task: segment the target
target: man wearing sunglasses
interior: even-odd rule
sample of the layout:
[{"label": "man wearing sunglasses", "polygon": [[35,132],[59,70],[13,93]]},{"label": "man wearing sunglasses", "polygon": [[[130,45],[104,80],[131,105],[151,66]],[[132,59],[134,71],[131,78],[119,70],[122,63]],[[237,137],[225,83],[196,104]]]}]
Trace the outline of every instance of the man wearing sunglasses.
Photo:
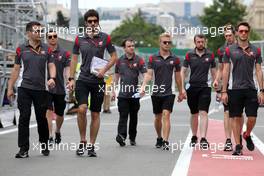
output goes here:
[{"label": "man wearing sunglasses", "polygon": [[[227,24],[224,29],[224,36],[226,41],[224,45],[217,50],[218,58],[218,66],[217,75],[213,85],[217,92],[221,92],[221,85],[218,83],[222,80],[223,64],[223,57],[225,50],[225,48],[235,43],[235,29],[232,25],[228,24]],[[223,104],[224,106],[224,128],[226,140],[225,144],[224,151],[232,151],[233,149],[231,139],[232,130],[231,125],[231,119],[229,118],[228,105]],[[220,98],[221,100],[221,97],[217,97]]]},{"label": "man wearing sunglasses", "polygon": [[168,142],[171,127],[170,122],[170,114],[172,113],[174,104],[175,96],[172,91],[172,78],[174,73],[175,81],[179,91],[178,101],[183,101],[185,93],[182,87],[182,82],[180,74],[181,67],[180,66],[180,59],[171,52],[170,50],[172,46],[172,40],[171,35],[167,33],[160,34],[159,40],[160,44],[160,48],[159,52],[149,57],[148,70],[142,85],[141,90],[141,95],[144,95],[146,85],[152,78],[154,73],[155,77],[155,81],[152,87],[152,94],[151,98],[153,107],[153,112],[155,116],[154,124],[157,135],[156,148],[161,148],[164,150],[169,150],[169,140]]},{"label": "man wearing sunglasses", "polygon": [[[246,130],[243,134],[243,137],[246,141],[248,150],[253,151],[254,149],[254,144],[251,138],[250,134],[254,127],[256,122],[257,113],[259,104],[263,104],[264,100],[263,78],[263,74],[261,68],[262,59],[261,54],[261,49],[256,47],[249,42],[250,25],[246,22],[242,22],[237,25],[238,42],[228,47],[226,47],[224,56],[223,81],[222,99],[225,104],[229,103],[229,115],[232,120],[232,127],[233,133],[235,140],[236,146],[233,155],[242,155],[242,142],[240,138],[242,126],[242,116],[243,110],[245,107],[245,112],[248,119],[246,125],[247,126]],[[259,92],[258,94],[256,84],[254,81],[254,69],[259,87]],[[229,80],[229,92],[227,95],[227,86]]]},{"label": "man wearing sunglasses", "polygon": [[49,129],[49,145],[53,143],[53,134],[52,127],[53,111],[54,111],[56,115],[56,122],[55,139],[55,143],[58,144],[61,142],[61,135],[60,130],[63,123],[64,117],[63,119],[64,111],[66,106],[65,97],[65,87],[64,80],[68,80],[70,72],[70,52],[65,50],[61,47],[58,44],[58,39],[57,34],[55,31],[51,30],[46,35],[47,41],[49,46],[52,50],[52,54],[54,55],[54,59],[56,67],[56,80],[55,78],[56,87],[52,89],[49,89],[48,100],[48,106],[47,117]]},{"label": "man wearing sunglasses", "polygon": [[182,79],[184,82],[187,68],[190,68],[190,77],[189,82],[186,87],[187,95],[187,101],[191,114],[191,128],[193,136],[192,135],[190,146],[195,147],[198,139],[197,135],[198,125],[198,121],[199,123],[198,117],[200,116],[200,149],[208,149],[209,144],[206,138],[208,126],[208,112],[211,100],[211,82],[208,76],[209,71],[211,71],[211,78],[214,82],[216,75],[216,64],[214,58],[214,53],[205,48],[206,37],[202,34],[197,34],[194,38],[195,47],[194,50],[187,52],[183,65],[181,73]]},{"label": "man wearing sunglasses", "polygon": [[[19,112],[20,112],[18,128],[18,145],[20,149],[18,153],[16,154],[15,158],[24,158],[28,157],[29,143],[29,126],[30,122],[31,110],[32,102],[34,107],[38,128],[39,137],[39,141],[41,144],[41,153],[45,156],[49,156],[48,144],[49,134],[48,125],[46,117],[47,105],[47,92],[48,88],[54,88],[55,86],[56,68],[54,63],[54,59],[50,48],[45,44],[41,42],[40,29],[41,31],[41,24],[37,22],[29,22],[26,26],[26,30],[28,41],[20,46],[16,49],[16,55],[14,67],[12,71],[8,86],[8,97],[11,101],[14,95],[13,88],[17,79],[20,78],[17,85],[18,89],[18,96],[17,100]],[[49,72],[49,81],[46,76],[47,69]]]},{"label": "man wearing sunglasses", "polygon": [[[88,149],[88,156],[92,157],[96,157],[96,153],[94,149],[94,146],[99,129],[100,123],[100,117],[101,107],[103,102],[104,96],[104,85],[105,87],[104,77],[105,73],[114,65],[117,59],[117,55],[114,47],[111,42],[111,37],[107,34],[100,31],[99,20],[99,16],[97,11],[90,9],[85,13],[84,18],[86,26],[85,35],[76,37],[73,49],[73,57],[71,63],[71,67],[70,76],[68,86],[72,91],[75,86],[74,76],[78,60],[78,56],[81,52],[82,58],[81,71],[78,79],[76,82],[76,87],[75,89],[76,97],[79,107],[77,120],[80,134],[80,144],[78,149],[75,153],[79,156],[84,155],[85,149]],[[106,66],[100,70],[99,70],[97,75],[93,74],[90,69],[92,59],[95,57],[103,59],[105,48],[111,56],[110,60]],[[90,139],[89,143],[88,148],[86,148],[87,143],[86,136],[86,132],[87,120],[86,115],[88,104],[88,97],[90,95],[91,124],[90,127]]]},{"label": "man wearing sunglasses", "polygon": [[130,144],[135,147],[136,143],[137,125],[138,119],[138,112],[140,108],[140,101],[139,103],[140,96],[136,97],[135,96],[138,92],[138,84],[140,72],[144,77],[147,70],[145,64],[144,59],[139,56],[135,54],[135,44],[133,39],[127,37],[122,43],[123,49],[124,47],[125,54],[120,57],[117,61],[115,68],[114,85],[112,92],[112,100],[114,100],[116,96],[115,91],[115,87],[118,83],[120,78],[120,89],[118,97],[118,108],[119,114],[118,133],[116,137],[116,141],[122,146],[126,146],[125,140],[127,136],[127,121],[129,115],[129,134]]}]

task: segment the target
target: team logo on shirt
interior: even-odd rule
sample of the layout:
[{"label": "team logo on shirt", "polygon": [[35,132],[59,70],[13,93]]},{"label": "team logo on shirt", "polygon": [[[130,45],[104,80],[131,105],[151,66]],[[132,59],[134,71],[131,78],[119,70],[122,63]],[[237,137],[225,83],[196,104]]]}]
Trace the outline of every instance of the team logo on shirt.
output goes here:
[{"label": "team logo on shirt", "polygon": [[137,63],[135,63],[134,62],[133,67],[137,67]]},{"label": "team logo on shirt", "polygon": [[41,55],[42,53],[44,56],[45,52],[46,51],[41,51]]},{"label": "team logo on shirt", "polygon": [[100,46],[104,45],[103,44],[103,41],[101,41],[97,44]]},{"label": "team logo on shirt", "polygon": [[209,58],[205,58],[205,61],[208,62],[209,62]]},{"label": "team logo on shirt", "polygon": [[56,58],[60,61],[62,58],[62,56],[60,55]]},{"label": "team logo on shirt", "polygon": [[170,61],[170,64],[173,65],[175,63],[172,61]]}]

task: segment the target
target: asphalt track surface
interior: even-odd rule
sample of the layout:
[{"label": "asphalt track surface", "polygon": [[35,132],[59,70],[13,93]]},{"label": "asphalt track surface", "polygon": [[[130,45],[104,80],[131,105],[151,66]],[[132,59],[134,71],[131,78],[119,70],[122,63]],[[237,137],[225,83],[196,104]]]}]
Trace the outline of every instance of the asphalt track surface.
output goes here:
[{"label": "asphalt track surface", "polygon": [[[89,158],[86,153],[83,157],[75,156],[75,150],[76,146],[79,141],[79,134],[76,119],[76,115],[72,116],[65,116],[65,121],[62,128],[62,141],[64,145],[52,150],[49,157],[45,157],[40,154],[39,147],[37,147],[38,141],[36,125],[33,119],[31,123],[30,138],[31,148],[29,152],[29,158],[23,159],[16,159],[14,156],[18,150],[17,143],[17,131],[15,126],[0,129],[0,176],[34,175],[41,176],[56,176],[60,175],[67,176],[75,175],[79,176],[86,175],[104,176],[108,175],[119,176],[162,176],[166,176],[175,175],[179,176],[192,175],[200,176],[209,175],[226,175],[231,174],[245,175],[264,176],[264,169],[257,170],[251,169],[247,169],[244,167],[263,164],[264,154],[258,151],[263,150],[264,132],[264,108],[259,109],[257,124],[253,132],[257,136],[261,143],[256,147],[256,151],[252,152],[244,151],[245,157],[250,157],[247,161],[242,158],[228,159],[226,155],[231,156],[230,152],[224,153],[219,150],[215,153],[197,150],[199,151],[190,152],[190,148],[186,147],[189,143],[190,134],[189,121],[190,118],[189,111],[186,101],[182,103],[175,103],[173,112],[171,116],[171,124],[170,143],[174,144],[173,151],[165,151],[155,148],[156,134],[153,125],[153,121],[152,106],[149,98],[145,97],[141,102],[141,107],[139,113],[138,131],[137,140],[137,146],[130,146],[128,140],[125,147],[120,147],[115,141],[115,137],[117,132],[118,114],[117,108],[113,106],[111,114],[101,114],[101,126],[97,140],[99,149],[97,152],[98,158]],[[215,110],[215,96],[213,93],[209,118],[216,120],[211,120],[209,124],[208,138],[210,143],[224,143],[222,118],[223,120],[223,109]],[[213,166],[219,166],[220,170],[211,169],[210,164]],[[88,114],[88,125],[90,120],[89,112]],[[245,173],[240,170],[245,168]],[[87,136],[89,136],[89,130],[87,130]],[[224,156],[224,160],[220,158]],[[217,160],[216,156],[220,157]],[[183,147],[186,142],[185,148]]]}]

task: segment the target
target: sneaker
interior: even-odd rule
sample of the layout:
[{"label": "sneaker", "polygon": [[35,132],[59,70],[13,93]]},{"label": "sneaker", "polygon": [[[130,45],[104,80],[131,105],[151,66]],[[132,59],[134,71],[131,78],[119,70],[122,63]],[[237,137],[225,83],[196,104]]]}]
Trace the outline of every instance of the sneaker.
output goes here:
[{"label": "sneaker", "polygon": [[203,150],[207,150],[209,148],[209,144],[206,138],[201,138],[200,143],[200,148],[205,149]]},{"label": "sneaker", "polygon": [[118,142],[121,147],[122,147],[126,145],[125,140],[125,138],[121,135],[119,133],[116,137],[116,141]]},{"label": "sneaker", "polygon": [[94,145],[91,146],[87,148],[88,152],[88,157],[97,157],[97,155],[94,149]]},{"label": "sneaker", "polygon": [[52,145],[53,145],[54,142],[53,137],[50,137],[48,142],[50,147]]},{"label": "sneaker", "polygon": [[103,114],[104,113],[110,114],[111,112],[111,110],[109,109],[107,110],[103,110]]},{"label": "sneaker", "polygon": [[61,142],[61,134],[59,133],[55,133],[55,143],[58,144]]},{"label": "sneaker", "polygon": [[81,141],[79,144],[79,146],[77,150],[76,151],[76,155],[81,156],[82,156],[87,148],[87,146],[86,148],[87,142],[85,141]]},{"label": "sneaker", "polygon": [[161,137],[159,138],[157,138],[157,140],[156,145],[155,143],[156,148],[161,148],[163,144],[163,138]]},{"label": "sneaker", "polygon": [[232,151],[233,150],[232,145],[231,139],[227,138],[229,139],[226,139],[224,150],[225,151]]},{"label": "sneaker", "polygon": [[15,156],[15,158],[25,158],[29,157],[28,152],[28,150],[23,150],[21,147],[19,151]]},{"label": "sneaker", "polygon": [[238,156],[243,155],[242,150],[242,145],[238,144],[237,144],[235,148],[235,150],[232,155]]},{"label": "sneaker", "polygon": [[50,153],[48,145],[46,143],[42,143],[41,146],[41,151],[42,155],[47,156],[49,156]]},{"label": "sneaker", "polygon": [[197,136],[192,136],[190,144],[191,147],[195,147],[196,144],[198,139]]},{"label": "sneaker", "polygon": [[132,146],[136,146],[136,141],[131,139],[130,140],[130,145]]},{"label": "sneaker", "polygon": [[170,150],[169,143],[168,141],[163,141],[162,145],[162,149],[168,151]]},{"label": "sneaker", "polygon": [[253,151],[255,147],[251,137],[250,135],[248,136],[247,137],[246,132],[244,132],[243,134],[243,138],[246,140],[248,150],[251,151]]}]

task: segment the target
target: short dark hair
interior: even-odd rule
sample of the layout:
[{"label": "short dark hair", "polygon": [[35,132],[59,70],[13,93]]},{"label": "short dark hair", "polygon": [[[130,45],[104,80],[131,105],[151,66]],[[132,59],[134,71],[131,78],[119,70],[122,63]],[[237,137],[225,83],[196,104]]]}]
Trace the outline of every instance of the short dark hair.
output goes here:
[{"label": "short dark hair", "polygon": [[194,37],[194,43],[196,40],[196,38],[202,38],[206,39],[206,36],[203,34],[196,34]]},{"label": "short dark hair", "polygon": [[42,25],[38,22],[36,21],[32,21],[26,24],[26,31],[29,32],[27,31],[32,31],[33,26],[37,25],[35,26],[40,26]]},{"label": "short dark hair", "polygon": [[93,17],[93,16],[97,17],[98,22],[99,20],[99,15],[97,11],[93,9],[89,9],[84,15],[84,20],[87,21],[88,17]]},{"label": "short dark hair", "polygon": [[46,32],[46,36],[48,36],[48,33],[53,33],[53,32],[57,33],[57,31],[53,29],[49,29],[49,30],[50,31]]},{"label": "short dark hair", "polygon": [[248,22],[242,22],[238,23],[238,25],[236,26],[236,30],[237,32],[240,26],[244,26],[248,27],[249,32],[251,28]]},{"label": "short dark hair", "polygon": [[231,23],[227,23],[224,27],[224,32],[229,31],[231,31],[234,35],[235,33],[235,28]]},{"label": "short dark hair", "polygon": [[134,42],[134,40],[130,37],[127,38],[122,41],[122,42],[121,46],[125,48],[126,47],[126,43],[127,41]]}]

